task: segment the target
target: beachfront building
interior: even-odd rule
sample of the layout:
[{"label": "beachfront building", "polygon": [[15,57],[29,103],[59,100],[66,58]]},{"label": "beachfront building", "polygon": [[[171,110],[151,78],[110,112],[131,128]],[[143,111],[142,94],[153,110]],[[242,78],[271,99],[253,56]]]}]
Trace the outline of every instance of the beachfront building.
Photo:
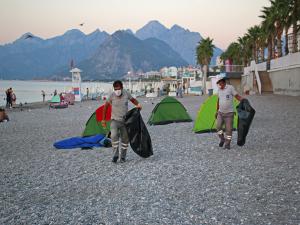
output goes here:
[{"label": "beachfront building", "polygon": [[143,77],[147,79],[160,79],[162,77],[161,72],[157,71],[148,71],[150,72],[146,72]]},{"label": "beachfront building", "polygon": [[176,67],[163,67],[160,71],[161,75],[163,78],[170,77],[178,79],[177,78],[178,73],[177,75],[177,73],[178,71]]},{"label": "beachfront building", "polygon": [[188,67],[182,67],[178,69],[178,73],[180,78],[180,83],[182,84],[184,91],[186,94],[190,94],[192,92],[196,92],[193,94],[199,94],[201,90],[201,82],[199,82],[202,77],[202,71],[198,68],[190,66]]},{"label": "beachfront building", "polygon": [[178,83],[178,80],[176,78],[166,77],[162,79],[161,80],[161,90],[167,95],[172,96],[176,96],[176,91]]}]

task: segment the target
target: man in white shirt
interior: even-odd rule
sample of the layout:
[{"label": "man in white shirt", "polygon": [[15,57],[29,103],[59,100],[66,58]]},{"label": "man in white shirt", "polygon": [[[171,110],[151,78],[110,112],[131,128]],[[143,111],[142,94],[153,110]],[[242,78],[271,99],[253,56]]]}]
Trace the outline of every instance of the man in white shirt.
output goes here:
[{"label": "man in white shirt", "polygon": [[[242,97],[238,94],[232,85],[226,84],[226,82],[225,78],[221,78],[216,82],[218,86],[218,92],[217,111],[216,115],[217,123],[217,132],[220,139],[219,147],[223,147],[224,143],[225,145],[225,149],[230,149],[230,145],[232,137],[233,122],[234,116],[234,105],[233,103],[234,97],[239,101],[241,101]],[[225,123],[225,137],[222,128]]]}]

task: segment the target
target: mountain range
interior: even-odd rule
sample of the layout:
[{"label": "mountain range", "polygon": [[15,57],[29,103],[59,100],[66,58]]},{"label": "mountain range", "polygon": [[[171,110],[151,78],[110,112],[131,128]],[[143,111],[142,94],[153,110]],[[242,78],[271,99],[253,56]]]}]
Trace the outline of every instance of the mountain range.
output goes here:
[{"label": "mountain range", "polygon": [[[76,29],[70,30],[59,36],[48,39],[43,39],[30,33],[26,33],[12,43],[0,46],[0,79],[24,79],[60,77],[69,75],[70,62],[73,60],[76,66],[83,70],[82,77],[87,79],[110,80],[120,78],[125,75],[129,71],[144,71],[157,70],[165,66],[178,66],[195,65],[195,49],[198,43],[202,38],[200,34],[196,32],[192,32],[177,25],[169,29],[157,21],[151,21],[135,33],[130,30],[117,31],[111,35],[103,31],[97,30],[87,35]],[[215,57],[223,52],[220,48],[215,48],[212,63],[215,64]]]}]

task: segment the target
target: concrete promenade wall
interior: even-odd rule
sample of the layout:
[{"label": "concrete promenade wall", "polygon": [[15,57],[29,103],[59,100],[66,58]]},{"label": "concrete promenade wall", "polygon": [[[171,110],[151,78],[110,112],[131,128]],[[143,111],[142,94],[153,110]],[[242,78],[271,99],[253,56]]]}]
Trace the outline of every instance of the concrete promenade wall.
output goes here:
[{"label": "concrete promenade wall", "polygon": [[300,52],[296,53],[294,53],[271,61],[271,67],[269,71],[270,78],[272,82],[274,95],[275,94],[286,95],[296,96],[300,96]]},{"label": "concrete promenade wall", "polygon": [[[283,57],[271,60],[270,69],[268,71],[270,79],[272,83],[273,89],[273,93],[283,95],[300,96],[300,52],[296,53],[293,53]],[[255,87],[253,85],[255,65],[258,71],[266,71],[266,62],[254,65],[256,64],[252,61],[250,66],[244,68],[244,74],[242,77],[242,84],[243,86],[247,85],[251,90],[255,91]]]}]

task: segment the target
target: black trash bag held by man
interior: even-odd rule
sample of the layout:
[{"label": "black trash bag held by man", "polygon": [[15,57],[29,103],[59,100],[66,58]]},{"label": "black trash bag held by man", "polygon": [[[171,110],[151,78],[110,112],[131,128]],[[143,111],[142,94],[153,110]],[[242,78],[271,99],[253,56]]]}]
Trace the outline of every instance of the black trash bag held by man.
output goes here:
[{"label": "black trash bag held by man", "polygon": [[151,139],[145,124],[140,113],[140,109],[134,108],[127,112],[127,113],[125,117],[125,124],[130,142],[130,145],[134,152],[140,156],[144,158],[147,158],[154,154],[153,153]]},{"label": "black trash bag held by man", "polygon": [[237,108],[238,116],[238,132],[237,145],[242,146],[245,144],[247,135],[251,124],[255,114],[255,111],[247,99],[242,99],[240,103],[236,108]]}]

